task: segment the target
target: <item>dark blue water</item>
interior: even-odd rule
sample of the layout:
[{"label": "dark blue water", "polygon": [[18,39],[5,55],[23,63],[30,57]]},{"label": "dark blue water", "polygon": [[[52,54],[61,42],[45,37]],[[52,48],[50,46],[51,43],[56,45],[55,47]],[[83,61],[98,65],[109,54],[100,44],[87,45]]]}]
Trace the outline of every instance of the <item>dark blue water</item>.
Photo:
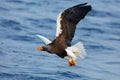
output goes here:
[{"label": "dark blue water", "polygon": [[[120,10],[119,6],[120,1],[118,0],[63,0],[0,0],[0,80],[120,80]],[[69,67],[66,60],[64,60],[60,58],[55,55],[48,54],[47,52],[39,52],[36,50],[37,46],[42,45],[44,44],[34,35],[39,34],[41,34],[48,37],[52,39],[54,39],[56,30],[56,19],[58,14],[63,10],[76,4],[86,2],[86,1],[90,4],[92,5],[93,9],[86,17],[85,19],[80,22],[77,26],[76,34],[72,43],[73,44],[78,43],[76,42],[81,41],[84,43],[88,55],[87,56],[84,60],[77,59],[77,66],[73,67]]]}]

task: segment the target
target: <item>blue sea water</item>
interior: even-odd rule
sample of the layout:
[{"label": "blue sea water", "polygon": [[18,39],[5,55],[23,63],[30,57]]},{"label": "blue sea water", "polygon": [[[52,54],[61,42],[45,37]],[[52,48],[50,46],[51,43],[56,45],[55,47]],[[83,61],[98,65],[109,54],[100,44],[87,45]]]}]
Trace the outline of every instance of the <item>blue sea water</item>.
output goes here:
[{"label": "blue sea water", "polygon": [[[120,7],[119,9],[120,4],[120,0],[0,0],[0,80],[120,80]],[[78,41],[82,41],[84,43],[88,55],[87,56],[84,60],[77,59],[77,65],[74,67],[69,67],[67,61],[58,57],[59,56],[49,54],[46,52],[39,52],[36,50],[37,46],[41,45],[45,45],[36,37],[36,34],[41,34],[50,38],[53,39],[55,38],[56,26],[56,19],[58,14],[65,9],[74,5],[79,4],[84,2],[87,2],[92,5],[93,8],[91,12],[89,12],[85,19],[80,22],[77,26],[77,27],[74,39],[73,38],[72,44],[74,44],[78,42]]]}]

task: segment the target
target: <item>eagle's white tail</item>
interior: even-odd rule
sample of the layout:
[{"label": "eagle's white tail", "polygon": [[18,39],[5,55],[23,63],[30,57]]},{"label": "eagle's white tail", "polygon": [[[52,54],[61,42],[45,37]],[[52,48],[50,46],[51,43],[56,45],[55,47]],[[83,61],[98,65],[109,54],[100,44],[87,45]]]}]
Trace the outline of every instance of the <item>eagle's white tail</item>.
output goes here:
[{"label": "eagle's white tail", "polygon": [[74,45],[70,47],[67,48],[72,51],[75,55],[83,59],[84,59],[85,55],[86,57],[86,52],[84,47],[82,43],[80,42],[79,42]]}]

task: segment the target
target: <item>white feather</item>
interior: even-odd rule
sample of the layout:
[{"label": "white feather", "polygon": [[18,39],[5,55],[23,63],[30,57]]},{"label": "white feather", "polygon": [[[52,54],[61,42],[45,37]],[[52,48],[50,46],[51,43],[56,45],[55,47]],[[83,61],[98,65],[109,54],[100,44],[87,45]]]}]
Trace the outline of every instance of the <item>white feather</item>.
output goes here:
[{"label": "white feather", "polygon": [[[74,53],[70,50],[68,48],[64,49],[66,50],[67,54],[69,57],[68,58],[76,59],[76,57]],[[67,57],[66,56],[66,58],[67,58]]]},{"label": "white feather", "polygon": [[44,45],[50,44],[52,41],[45,37],[41,35],[35,35],[38,37],[46,44]]},{"label": "white feather", "polygon": [[86,55],[86,52],[84,47],[82,43],[80,42],[78,42],[78,43],[70,47],[65,48],[69,51],[71,51],[77,58],[77,56],[83,59]]},{"label": "white feather", "polygon": [[61,19],[61,14],[63,13],[59,13],[58,17],[57,18],[57,24],[56,33],[56,37],[57,37],[62,33],[61,24],[60,25]]}]

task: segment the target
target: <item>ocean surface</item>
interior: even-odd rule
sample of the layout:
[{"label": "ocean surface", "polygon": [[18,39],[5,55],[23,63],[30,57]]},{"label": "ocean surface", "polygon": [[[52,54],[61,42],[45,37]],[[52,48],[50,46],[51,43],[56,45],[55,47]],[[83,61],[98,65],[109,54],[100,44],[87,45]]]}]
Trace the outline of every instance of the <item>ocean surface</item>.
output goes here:
[{"label": "ocean surface", "polygon": [[[0,0],[0,80],[120,80],[120,7],[120,0]],[[45,36],[48,37],[53,40],[55,38],[56,28],[56,19],[58,14],[65,9],[74,5],[84,3],[84,2],[88,2],[92,7],[93,8],[91,12],[89,12],[87,16],[77,25],[77,27],[74,39],[73,38],[72,44],[76,44],[79,40],[83,42],[86,49],[87,53],[87,54],[86,58],[82,60],[81,59],[77,59],[77,64],[74,68],[69,66],[67,61],[58,57],[59,56],[48,54],[50,53],[44,52],[40,52],[36,50],[37,46],[42,45],[44,45],[41,40],[37,37],[36,38],[36,34],[40,34]]]}]

